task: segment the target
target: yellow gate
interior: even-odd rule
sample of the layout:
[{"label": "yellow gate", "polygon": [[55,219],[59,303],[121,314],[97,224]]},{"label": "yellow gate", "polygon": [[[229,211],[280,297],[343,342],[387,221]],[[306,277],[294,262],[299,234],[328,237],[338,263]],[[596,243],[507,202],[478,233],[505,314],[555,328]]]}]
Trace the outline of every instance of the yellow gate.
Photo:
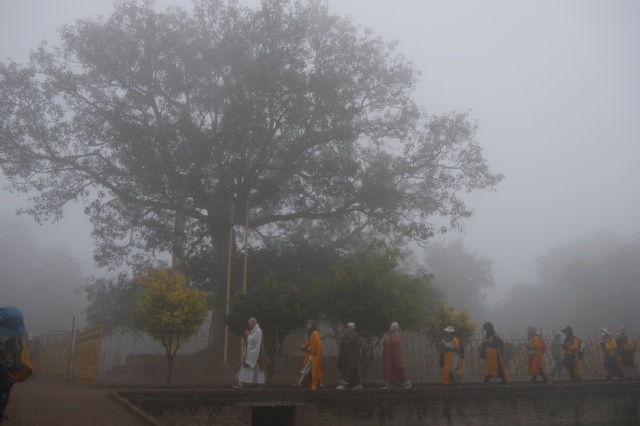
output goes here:
[{"label": "yellow gate", "polygon": [[73,362],[73,380],[95,385],[98,381],[99,363],[100,348],[102,339],[102,323],[82,332],[77,331],[76,339]]},{"label": "yellow gate", "polygon": [[41,359],[41,364],[36,372],[37,374],[50,379],[60,381],[65,381],[68,379],[69,359],[71,348],[71,341],[72,333],[68,331],[48,331],[43,338],[43,343]]}]

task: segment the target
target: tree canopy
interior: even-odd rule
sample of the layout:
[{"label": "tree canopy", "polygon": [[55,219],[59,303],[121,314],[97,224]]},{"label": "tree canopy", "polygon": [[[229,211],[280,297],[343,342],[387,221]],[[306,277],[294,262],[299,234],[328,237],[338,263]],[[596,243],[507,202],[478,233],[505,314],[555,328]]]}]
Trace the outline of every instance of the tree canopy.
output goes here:
[{"label": "tree canopy", "polygon": [[88,278],[86,284],[80,289],[85,294],[88,303],[84,311],[87,321],[91,323],[103,322],[103,326],[106,333],[116,330],[135,330],[133,314],[137,297],[140,287],[135,280],[131,278],[125,273],[121,272],[116,277],[110,278],[100,278],[92,277]]},{"label": "tree canopy", "polygon": [[[258,9],[245,8],[230,0],[196,0],[192,14],[177,7],[158,12],[152,0],[121,0],[109,18],[80,20],[60,29],[61,46],[51,47],[44,42],[26,65],[0,62],[0,167],[13,187],[31,196],[27,212],[39,221],[58,218],[68,202],[81,202],[92,223],[96,249],[94,257],[99,266],[119,267],[123,262],[148,263],[160,253],[172,253],[175,266],[210,248],[215,265],[212,285],[219,297],[225,282],[232,224],[244,225],[247,214],[251,245],[269,244],[273,240],[307,239],[312,245],[342,247],[375,238],[424,243],[437,232],[460,227],[472,212],[458,194],[495,188],[504,176],[492,173],[476,138],[477,126],[466,110],[434,115],[415,104],[411,97],[420,73],[396,50],[397,46],[355,26],[350,19],[331,13],[323,1],[264,1]],[[226,297],[217,298],[218,316]]]},{"label": "tree canopy", "polygon": [[345,255],[340,263],[331,269],[331,276],[318,291],[318,303],[323,314],[329,319],[345,324],[352,321],[356,323],[358,331],[379,337],[389,328],[389,324],[394,321],[399,322],[403,329],[418,330],[424,325],[424,321],[429,311],[435,304],[439,292],[432,287],[431,276],[423,271],[413,274],[403,272],[399,267],[402,256],[399,250],[377,240],[368,247]]}]

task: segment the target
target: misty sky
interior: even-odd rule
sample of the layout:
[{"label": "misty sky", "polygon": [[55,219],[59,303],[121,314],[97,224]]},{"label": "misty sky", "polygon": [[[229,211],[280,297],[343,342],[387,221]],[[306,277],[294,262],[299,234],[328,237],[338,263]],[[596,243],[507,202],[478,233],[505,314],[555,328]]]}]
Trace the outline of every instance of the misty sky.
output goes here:
[{"label": "misty sky", "polygon": [[[497,288],[490,294],[499,300],[514,283],[536,283],[534,258],[552,247],[603,230],[625,235],[640,232],[640,165],[640,2],[635,0],[617,1],[531,1],[329,0],[332,11],[351,15],[357,24],[370,28],[386,40],[399,40],[398,49],[423,73],[414,98],[434,115],[456,109],[472,109],[471,116],[479,121],[478,139],[494,172],[507,175],[495,193],[477,193],[466,198],[477,213],[466,224],[466,235],[453,234],[446,238],[463,238],[467,249],[492,259]],[[63,0],[0,0],[0,58],[26,62],[29,52],[44,38],[57,45],[56,27],[79,18],[111,13],[111,1]],[[82,205],[69,207],[62,223],[40,227],[37,232],[49,243],[62,243],[82,261],[89,275],[92,264],[88,222],[82,215]],[[15,207],[26,204],[26,199],[2,192],[2,216],[11,215]],[[189,6],[184,0],[164,0],[157,3],[163,7],[169,4]],[[239,0],[240,4],[257,5],[258,0]]]}]

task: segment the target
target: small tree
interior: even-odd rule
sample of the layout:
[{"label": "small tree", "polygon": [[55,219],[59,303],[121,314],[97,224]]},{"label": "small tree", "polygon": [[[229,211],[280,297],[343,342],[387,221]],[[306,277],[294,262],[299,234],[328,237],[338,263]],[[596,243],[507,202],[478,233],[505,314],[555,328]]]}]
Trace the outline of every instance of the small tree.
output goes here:
[{"label": "small tree", "polygon": [[145,274],[141,274],[136,277],[140,290],[137,296],[134,312],[134,322],[137,328],[149,334],[152,338],[160,343],[165,351],[167,359],[167,385],[171,384],[173,361],[178,350],[192,335],[196,333],[206,317],[208,306],[206,292],[188,287],[185,276],[179,273],[156,270],[150,270]]},{"label": "small tree", "polygon": [[254,287],[251,293],[238,295],[235,299],[232,312],[226,321],[233,330],[242,331],[246,326],[248,318],[256,317],[263,332],[263,341],[268,360],[266,374],[266,383],[271,383],[275,368],[277,354],[281,351],[285,338],[295,329],[301,326],[307,317],[307,303],[302,291],[297,287],[287,282],[280,281],[274,276],[270,275]]},{"label": "small tree", "polygon": [[390,322],[398,321],[405,330],[419,330],[432,302],[438,293],[431,285],[431,276],[421,271],[415,274],[410,274],[400,271],[398,267],[402,256],[400,251],[380,241],[376,241],[366,249],[346,255],[338,266],[333,268],[331,278],[323,284],[318,300],[322,301],[322,308],[328,318],[343,323],[355,321],[359,337],[360,362],[363,382],[366,382],[367,374],[372,361],[374,349],[380,344],[383,332],[388,331]]}]

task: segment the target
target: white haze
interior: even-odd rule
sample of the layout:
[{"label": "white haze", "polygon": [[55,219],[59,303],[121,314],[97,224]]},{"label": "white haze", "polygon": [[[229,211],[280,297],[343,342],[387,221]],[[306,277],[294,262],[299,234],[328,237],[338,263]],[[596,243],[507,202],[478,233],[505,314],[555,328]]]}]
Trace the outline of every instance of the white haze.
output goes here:
[{"label": "white haze", "polygon": [[[466,235],[455,234],[445,238],[462,238],[466,248],[492,260],[496,286],[490,295],[493,300],[501,299],[513,284],[536,282],[534,258],[554,246],[604,230],[624,235],[639,232],[640,130],[640,1],[525,1],[330,0],[331,10],[352,16],[354,21],[388,40],[399,40],[398,49],[423,72],[414,99],[436,114],[456,109],[471,109],[480,126],[478,137],[493,171],[505,174],[507,180],[498,186],[497,192],[473,194],[465,198],[476,212],[466,223]],[[0,58],[26,63],[30,49],[35,49],[44,37],[53,45],[59,42],[54,29],[78,18],[109,14],[112,8],[110,1],[62,0],[1,0],[0,5]],[[80,205],[70,205],[62,222],[42,226],[36,231],[44,245],[63,244],[82,262],[86,276],[95,272],[91,259],[90,227]],[[26,205],[26,198],[2,192],[2,216],[12,215],[16,207]],[[163,8],[170,3],[190,7],[187,2],[165,0],[157,3]],[[259,1],[239,1],[243,4],[255,6]]]}]

